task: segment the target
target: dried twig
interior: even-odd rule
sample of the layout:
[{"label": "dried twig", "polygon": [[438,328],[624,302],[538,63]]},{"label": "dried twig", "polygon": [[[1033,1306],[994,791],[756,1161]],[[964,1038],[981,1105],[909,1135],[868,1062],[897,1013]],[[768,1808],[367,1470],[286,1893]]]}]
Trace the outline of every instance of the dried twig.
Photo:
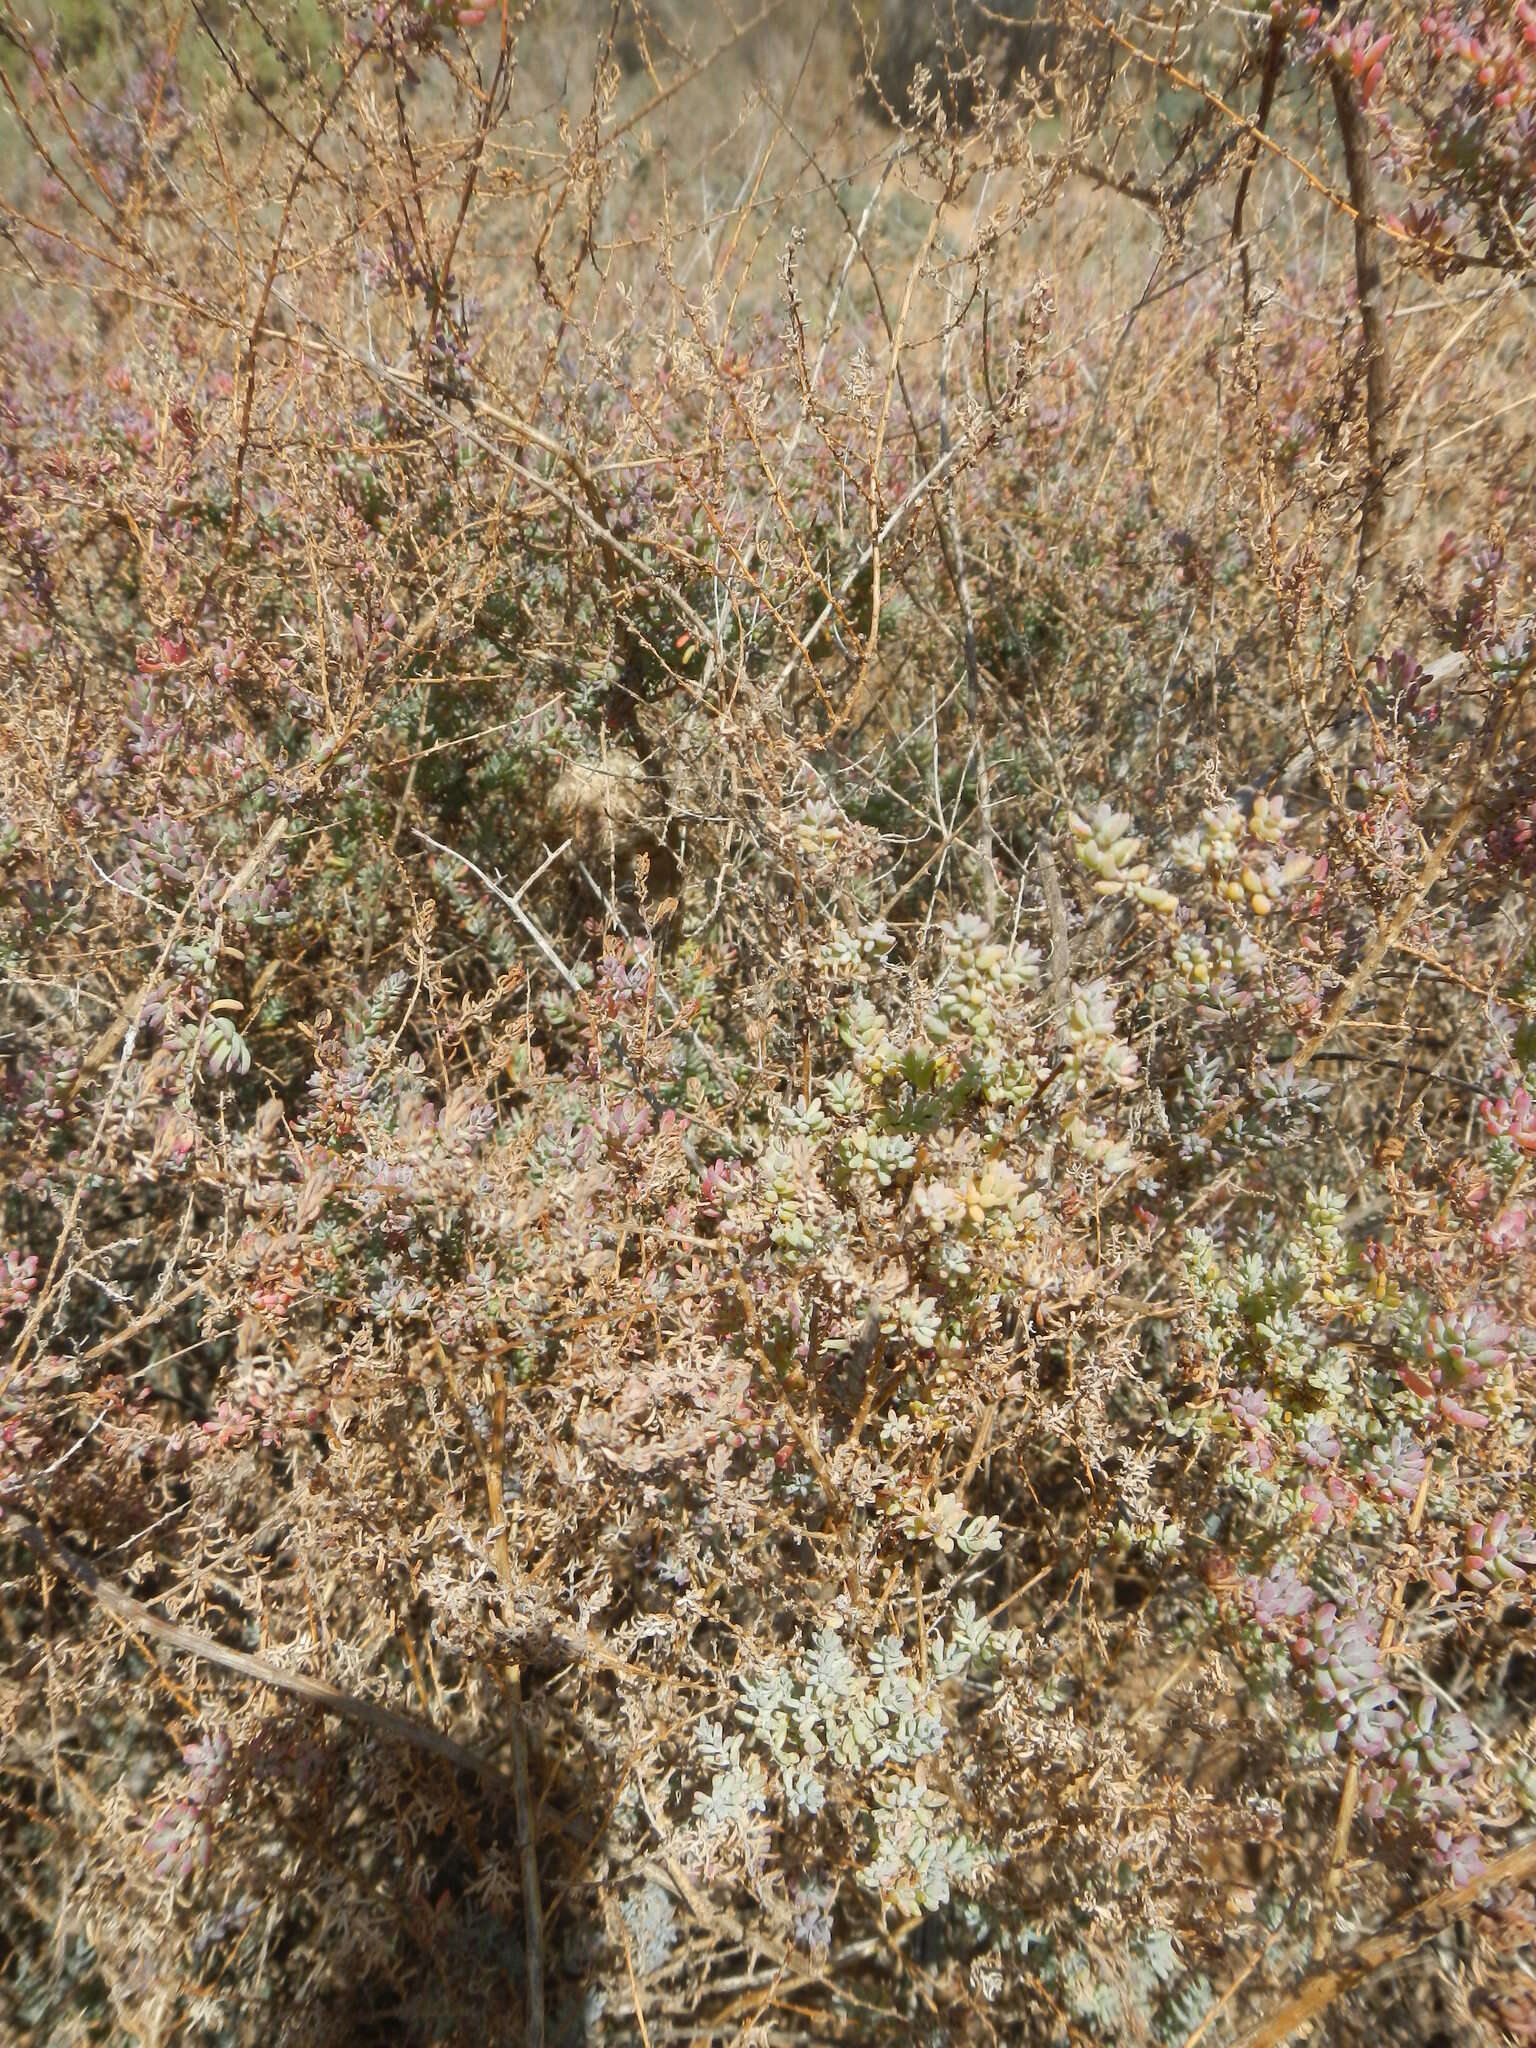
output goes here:
[{"label": "dried twig", "polygon": [[1048,963],[1053,1010],[1058,1026],[1065,1023],[1069,1001],[1070,941],[1066,911],[1054,858],[1042,839],[1037,845],[1036,853],[1047,914],[1050,943]]},{"label": "dried twig", "polygon": [[1446,1929],[1497,1885],[1520,1883],[1536,1871],[1536,1843],[1535,1839],[1493,1860],[1469,1883],[1440,1892],[1353,1947],[1335,1963],[1310,1974],[1279,2008],[1240,2036],[1234,2048],[1277,2048],[1346,1993],[1402,1960]]},{"label": "dried twig", "polygon": [[102,1576],[93,1565],[13,1509],[0,1504],[0,1526],[48,1568],[83,1589],[102,1610],[127,1627],[148,1634],[176,1650],[244,1678],[285,1693],[324,1712],[359,1723],[391,1739],[402,1741],[481,1778],[491,1787],[511,1797],[512,1791],[494,1765],[425,1723],[319,1679],[281,1669],[262,1657],[230,1648],[211,1637],[170,1622]]},{"label": "dried twig", "polygon": [[1387,512],[1387,474],[1391,451],[1392,364],[1386,317],[1370,140],[1364,110],[1346,73],[1336,65],[1331,74],[1333,99],[1344,154],[1353,215],[1355,278],[1364,357],[1368,467],[1360,509],[1356,592],[1380,550]]},{"label": "dried twig", "polygon": [[[542,1897],[539,1877],[533,1803],[529,1781],[521,1665],[513,1663],[503,1671],[493,1666],[493,1675],[503,1680],[513,1772],[513,1786],[524,1920],[526,1980],[526,2036],[528,2048],[541,2048],[544,2041],[544,1954]],[[512,1565],[505,1510],[504,1469],[508,1388],[503,1368],[495,1371],[489,1448],[482,1447],[479,1433],[470,1428],[470,1438],[479,1451],[486,1492],[491,1548],[502,1597],[504,1623],[512,1627]],[[440,1342],[434,1340],[434,1350],[461,1411],[464,1404],[450,1357]]]},{"label": "dried twig", "polygon": [[440,854],[459,863],[476,877],[516,918],[542,955],[572,992],[579,994],[582,986],[554,949],[546,934],[522,905],[521,898],[537,879],[562,856],[571,842],[566,839],[529,875],[514,895],[510,895],[476,863],[466,855],[416,828],[414,837]]}]

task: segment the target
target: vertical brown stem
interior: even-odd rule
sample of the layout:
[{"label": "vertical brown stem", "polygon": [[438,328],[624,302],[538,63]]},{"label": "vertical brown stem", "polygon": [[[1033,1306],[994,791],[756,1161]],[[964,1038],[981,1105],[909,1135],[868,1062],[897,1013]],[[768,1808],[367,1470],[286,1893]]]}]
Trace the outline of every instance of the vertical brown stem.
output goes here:
[{"label": "vertical brown stem", "polygon": [[[997,912],[997,883],[989,765],[981,716],[981,690],[975,612],[965,566],[964,542],[951,488],[945,493],[939,517],[939,536],[947,570],[960,607],[967,686],[967,716],[976,753],[978,859],[981,871],[984,915],[989,926],[995,923]],[[949,333],[940,366],[940,455],[947,457],[951,451],[947,399],[949,349],[953,333],[954,309],[951,301]]]},{"label": "vertical brown stem", "polygon": [[1374,181],[1365,116],[1351,80],[1337,67],[1332,76],[1333,99],[1344,153],[1350,199],[1354,214],[1355,277],[1364,356],[1368,471],[1361,504],[1357,574],[1357,587],[1380,552],[1387,514],[1387,474],[1391,453],[1392,371],[1376,215]]},{"label": "vertical brown stem", "polygon": [[[506,1672],[510,1740],[525,1930],[526,2006],[526,2041],[529,2048],[544,2048],[543,1921],[532,1798],[529,1781],[521,1665],[512,1663]],[[507,1622],[511,1625],[512,1571],[504,1498],[504,1462],[508,1387],[504,1366],[495,1367],[491,1442],[484,1469],[497,1575],[502,1588]]]},{"label": "vertical brown stem", "polygon": [[1271,24],[1253,136],[1245,148],[1244,161],[1235,196],[1231,235],[1238,252],[1243,286],[1243,310],[1245,329],[1251,316],[1252,268],[1244,231],[1244,217],[1247,197],[1260,147],[1259,137],[1265,132],[1281,70],[1286,38],[1285,28],[1277,18]]}]

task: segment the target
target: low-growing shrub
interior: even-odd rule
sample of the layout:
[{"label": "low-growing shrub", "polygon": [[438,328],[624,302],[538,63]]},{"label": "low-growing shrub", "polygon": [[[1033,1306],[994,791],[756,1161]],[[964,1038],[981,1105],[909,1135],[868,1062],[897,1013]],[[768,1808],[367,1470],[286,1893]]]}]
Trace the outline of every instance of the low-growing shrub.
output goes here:
[{"label": "low-growing shrub", "polygon": [[0,472],[3,649],[0,1498],[6,1561],[4,2024],[18,2041],[1140,2042],[1532,2040],[1536,1025],[1535,535],[1527,399],[1536,30],[1528,11],[1107,21],[1074,0],[1024,74],[988,69],[977,8],[948,11],[949,81],[870,95],[863,21],[466,7],[400,0],[328,9],[304,57],[245,4],[117,26],[133,63],[108,82],[78,24],[3,17],[10,120]]}]

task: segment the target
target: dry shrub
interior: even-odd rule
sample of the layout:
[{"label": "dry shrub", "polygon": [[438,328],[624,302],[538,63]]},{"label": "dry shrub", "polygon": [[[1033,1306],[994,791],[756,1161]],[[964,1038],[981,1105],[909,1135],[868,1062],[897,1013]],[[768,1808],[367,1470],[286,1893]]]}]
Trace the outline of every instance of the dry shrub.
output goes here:
[{"label": "dry shrub", "polygon": [[0,1510],[5,1516],[5,2030],[15,2040],[1223,2043],[1317,2021],[1329,2040],[1531,2039],[1532,1273],[1536,815],[1527,332],[1534,185],[1530,11],[1106,21],[1074,4],[1022,79],[967,40],[987,9],[945,12],[952,61],[913,96],[869,97],[858,20],[379,3],[327,11],[302,49],[244,1],[92,37],[5,12],[7,339],[0,376],[3,952]]}]

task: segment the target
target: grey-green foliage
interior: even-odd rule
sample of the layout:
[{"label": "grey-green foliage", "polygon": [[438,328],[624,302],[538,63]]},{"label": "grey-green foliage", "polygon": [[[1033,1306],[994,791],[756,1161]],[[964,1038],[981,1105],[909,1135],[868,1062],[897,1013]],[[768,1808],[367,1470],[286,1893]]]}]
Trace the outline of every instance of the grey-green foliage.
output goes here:
[{"label": "grey-green foliage", "polygon": [[695,1796],[691,1818],[700,1836],[716,1845],[736,1837],[750,1864],[762,1861],[771,1848],[773,1802],[789,1821],[821,1812],[832,1778],[859,1783],[871,1834],[858,1879],[905,1915],[946,1904],[954,1887],[976,1882],[989,1868],[988,1849],[962,1825],[953,1801],[941,1788],[942,1774],[922,1768],[943,1754],[956,1725],[952,1699],[964,1683],[984,1682],[1018,1649],[1018,1631],[995,1631],[968,1599],[955,1606],[947,1636],[937,1629],[928,1637],[926,1661],[917,1667],[899,1637],[887,1636],[858,1657],[833,1627],[824,1628],[802,1657],[766,1668],[741,1682],[736,1732],[706,1720],[696,1733],[696,1754],[711,1774],[709,1787]]}]

